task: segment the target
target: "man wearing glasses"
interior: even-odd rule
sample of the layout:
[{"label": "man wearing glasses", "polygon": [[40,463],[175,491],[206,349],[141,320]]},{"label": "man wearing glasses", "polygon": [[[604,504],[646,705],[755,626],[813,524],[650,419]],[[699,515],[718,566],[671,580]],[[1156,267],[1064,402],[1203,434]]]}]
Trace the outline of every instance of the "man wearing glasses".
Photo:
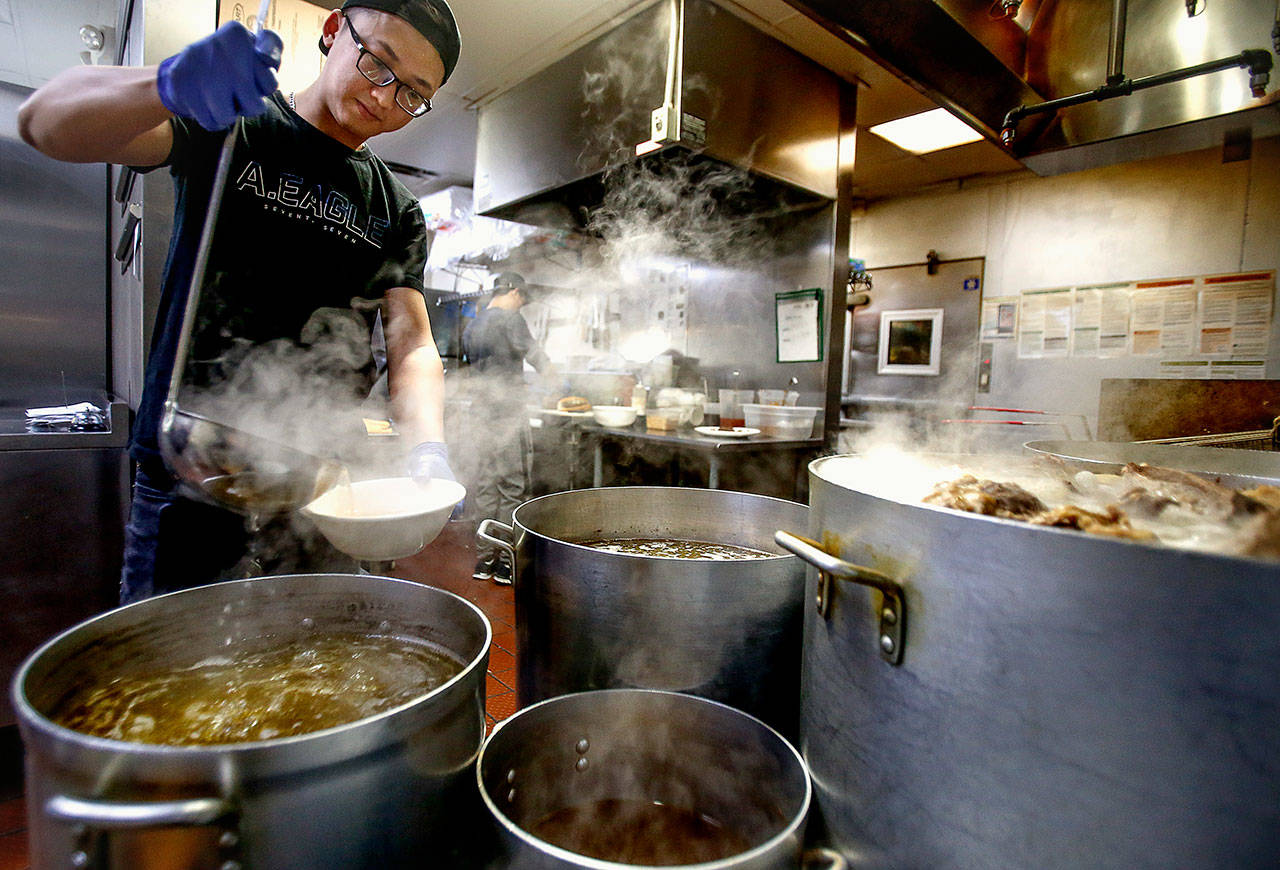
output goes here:
[{"label": "man wearing glasses", "polygon": [[[351,310],[357,297],[377,297],[385,340],[391,411],[414,478],[453,477],[443,439],[443,374],[422,295],[427,239],[424,217],[414,196],[364,144],[377,134],[398,130],[431,110],[431,99],[457,66],[460,34],[446,0],[349,0],[325,20],[319,44],[327,59],[317,80],[288,95],[275,89],[281,39],[269,30],[256,37],[233,21],[154,67],[79,67],[61,73],[34,93],[19,110],[19,130],[25,141],[56,160],[121,163],[145,171],[166,165],[175,183],[174,225],[144,387],[130,447],[138,466],[126,544],[122,602],[243,574],[249,538],[240,516],[180,497],[159,453],[157,437],[195,256],[225,131],[243,117],[216,225],[186,373],[201,387],[251,386],[256,379],[244,373],[258,349],[306,360],[307,343],[334,333],[315,326],[317,310]],[[274,384],[282,416],[297,393],[316,388],[354,403],[368,393],[376,368],[367,335],[362,349],[321,353],[324,363],[301,373],[302,384]],[[280,521],[263,572],[322,569],[285,521]],[[315,418],[301,422],[318,428],[338,422]]]}]

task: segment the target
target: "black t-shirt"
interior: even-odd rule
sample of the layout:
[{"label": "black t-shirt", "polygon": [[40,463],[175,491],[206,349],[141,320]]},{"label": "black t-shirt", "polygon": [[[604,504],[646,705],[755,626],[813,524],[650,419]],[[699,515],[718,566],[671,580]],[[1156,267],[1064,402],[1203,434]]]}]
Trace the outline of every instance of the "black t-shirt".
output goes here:
[{"label": "black t-shirt", "polygon": [[[422,291],[427,246],[425,220],[416,198],[367,147],[353,151],[315,128],[290,109],[279,91],[269,99],[267,112],[242,123],[218,217],[184,381],[206,382],[227,377],[244,348],[282,341],[301,345],[315,339],[318,310],[347,315],[346,322],[368,318],[352,309],[353,298],[380,298],[388,288],[402,286]],[[190,120],[174,118],[174,144],[166,163],[175,181],[175,219],[142,399],[131,443],[132,456],[140,460],[158,457],[158,431],[177,345],[190,277],[225,131],[208,132]],[[325,383],[351,393],[369,389],[374,365],[364,329],[365,346],[356,353],[332,355],[325,361]]]},{"label": "black t-shirt", "polygon": [[470,362],[479,372],[489,374],[508,374],[518,378],[522,372],[526,357],[535,368],[542,370],[544,357],[537,345],[523,316],[516,311],[495,307],[486,307],[464,331],[463,340],[464,349]]}]

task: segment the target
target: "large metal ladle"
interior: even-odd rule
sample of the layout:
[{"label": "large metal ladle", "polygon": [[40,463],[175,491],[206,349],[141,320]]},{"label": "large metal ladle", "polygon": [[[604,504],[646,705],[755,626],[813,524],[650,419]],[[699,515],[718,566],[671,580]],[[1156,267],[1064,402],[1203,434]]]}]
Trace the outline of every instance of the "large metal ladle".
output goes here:
[{"label": "large metal ladle", "polygon": [[[216,222],[241,122],[239,117],[225,136],[213,182],[192,274],[159,434],[160,454],[185,493],[200,500],[224,506],[253,517],[264,517],[292,511],[310,502],[339,481],[346,469],[340,464],[180,408],[178,402]],[[270,10],[271,0],[262,0],[254,33],[260,34]]]}]

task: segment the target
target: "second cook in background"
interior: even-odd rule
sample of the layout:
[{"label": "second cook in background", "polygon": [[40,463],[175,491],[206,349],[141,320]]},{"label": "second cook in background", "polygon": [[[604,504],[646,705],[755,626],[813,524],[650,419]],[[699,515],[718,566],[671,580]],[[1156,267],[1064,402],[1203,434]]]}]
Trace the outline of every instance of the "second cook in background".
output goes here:
[{"label": "second cook in background", "polygon": [[[495,277],[492,299],[463,332],[463,348],[472,367],[468,392],[472,402],[471,432],[477,460],[473,481],[469,481],[469,501],[478,519],[495,519],[510,526],[514,509],[524,501],[527,488],[526,461],[531,451],[523,371],[526,359],[544,377],[551,369],[546,353],[537,345],[520,310],[530,299],[529,287],[520,273],[504,272]],[[504,554],[482,547],[474,573],[475,579],[491,579],[500,584],[512,583],[512,567]]]}]

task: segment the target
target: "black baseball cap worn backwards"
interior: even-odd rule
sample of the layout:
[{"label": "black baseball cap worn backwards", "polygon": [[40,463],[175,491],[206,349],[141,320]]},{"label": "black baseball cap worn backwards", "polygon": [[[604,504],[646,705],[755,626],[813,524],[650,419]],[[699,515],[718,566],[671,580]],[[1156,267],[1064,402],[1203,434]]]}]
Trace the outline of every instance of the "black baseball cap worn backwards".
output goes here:
[{"label": "black baseball cap worn backwards", "polygon": [[507,271],[499,274],[494,280],[492,288],[500,293],[508,291],[512,289],[519,289],[527,294],[527,284],[524,278],[521,274],[511,271]]},{"label": "black baseball cap worn backwards", "polygon": [[[429,41],[439,54],[444,66],[444,76],[441,85],[448,80],[457,64],[460,53],[460,34],[453,14],[446,0],[347,0],[340,8],[344,11],[350,8],[361,7],[387,12],[405,20]],[[327,55],[328,49],[320,38],[320,50]]]}]

